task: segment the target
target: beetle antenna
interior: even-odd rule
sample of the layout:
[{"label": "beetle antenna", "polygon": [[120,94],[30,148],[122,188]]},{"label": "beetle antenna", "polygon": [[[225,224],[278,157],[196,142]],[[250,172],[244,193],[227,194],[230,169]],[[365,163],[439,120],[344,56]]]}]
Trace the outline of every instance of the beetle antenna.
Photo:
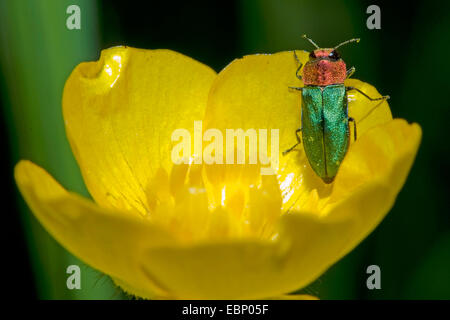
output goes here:
[{"label": "beetle antenna", "polygon": [[360,41],[360,39],[358,38],[353,38],[355,39],[351,39],[341,43],[334,47],[333,50],[335,50],[341,46],[342,46],[349,43],[354,42],[355,42],[359,43]]},{"label": "beetle antenna", "polygon": [[307,34],[303,34],[302,37],[303,38],[307,40],[317,49],[319,49],[319,46],[312,40],[305,35]]}]

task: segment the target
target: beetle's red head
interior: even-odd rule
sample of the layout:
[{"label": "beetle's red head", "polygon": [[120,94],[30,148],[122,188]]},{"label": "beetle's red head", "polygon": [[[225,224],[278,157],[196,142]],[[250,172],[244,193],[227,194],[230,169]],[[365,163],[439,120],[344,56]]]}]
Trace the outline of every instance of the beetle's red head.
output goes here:
[{"label": "beetle's red head", "polygon": [[336,49],[344,44],[355,41],[359,41],[359,39],[353,39],[340,44],[333,48],[320,48],[311,40],[303,36],[317,48],[309,54],[309,61],[304,65],[302,77],[305,85],[324,86],[335,84],[343,84],[346,77],[346,63],[341,59],[339,54]]}]

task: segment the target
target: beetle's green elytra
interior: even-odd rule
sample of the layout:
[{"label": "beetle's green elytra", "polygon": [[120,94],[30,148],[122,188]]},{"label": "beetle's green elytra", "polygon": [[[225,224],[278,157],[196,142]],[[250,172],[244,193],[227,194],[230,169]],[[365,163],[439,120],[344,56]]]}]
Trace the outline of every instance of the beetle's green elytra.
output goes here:
[{"label": "beetle's green elytra", "polygon": [[324,181],[328,183],[332,181],[337,172],[341,162],[344,157],[349,145],[349,131],[347,109],[347,99],[345,86],[337,84],[325,87],[311,86],[302,88],[302,139],[305,152],[310,164],[313,169]]},{"label": "beetle's green elytra", "polygon": [[[302,66],[294,50],[294,57],[299,65],[296,71],[296,76],[305,83],[305,87],[288,87],[302,92],[301,115],[301,128],[296,131],[298,143],[282,153],[286,155],[302,142],[309,164],[318,176],[326,183],[331,183],[334,179],[343,160],[348,150],[350,142],[350,136],[349,121],[354,123],[354,135],[356,141],[356,124],[353,118],[348,116],[348,104],[347,91],[356,90],[371,101],[388,99],[389,95],[378,98],[372,98],[357,88],[344,86],[344,80],[352,75],[355,71],[354,66],[346,71],[346,65],[336,50],[339,46],[352,42],[359,42],[359,39],[352,39],[342,43],[333,48],[324,49],[320,48],[311,40],[303,36],[317,48],[310,53],[309,60],[305,65],[300,76]],[[298,135],[298,131],[302,131],[302,140]]]}]

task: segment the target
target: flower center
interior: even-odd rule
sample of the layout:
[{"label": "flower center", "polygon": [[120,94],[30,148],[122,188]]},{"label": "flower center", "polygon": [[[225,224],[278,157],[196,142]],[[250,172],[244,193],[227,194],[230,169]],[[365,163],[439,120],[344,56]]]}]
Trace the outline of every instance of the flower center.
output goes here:
[{"label": "flower center", "polygon": [[222,240],[232,238],[257,238],[271,239],[276,237],[276,224],[281,214],[282,201],[280,189],[275,176],[261,176],[259,184],[249,184],[241,179],[237,179],[231,184],[221,185],[213,184],[206,178],[205,167],[201,165],[193,165],[181,164],[173,166],[170,175],[161,167],[156,173],[147,189],[147,195],[149,207],[148,218],[163,226],[182,241],[196,241],[204,239],[213,240]]}]

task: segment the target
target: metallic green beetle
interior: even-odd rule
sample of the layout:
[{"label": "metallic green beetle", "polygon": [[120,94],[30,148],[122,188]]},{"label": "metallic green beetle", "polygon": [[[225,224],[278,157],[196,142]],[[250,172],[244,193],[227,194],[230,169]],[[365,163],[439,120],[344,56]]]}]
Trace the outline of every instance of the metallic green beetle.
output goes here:
[{"label": "metallic green beetle", "polygon": [[326,183],[332,183],[347,152],[350,142],[349,122],[353,122],[355,141],[357,137],[355,120],[348,116],[348,106],[347,91],[356,90],[372,101],[389,99],[389,95],[378,98],[372,98],[360,90],[354,87],[346,87],[344,83],[345,79],[351,76],[355,71],[354,66],[346,71],[346,64],[340,57],[336,49],[345,44],[352,42],[359,42],[359,39],[352,39],[342,43],[333,48],[320,48],[310,39],[305,36],[302,36],[317,48],[310,53],[309,60],[305,65],[301,76],[299,73],[302,66],[294,50],[294,56],[299,65],[295,75],[304,82],[305,87],[288,87],[302,92],[301,121],[303,126],[296,130],[297,142],[294,146],[283,152],[284,156],[302,142],[298,134],[302,131],[302,136],[305,153],[312,168],[319,177]]}]

